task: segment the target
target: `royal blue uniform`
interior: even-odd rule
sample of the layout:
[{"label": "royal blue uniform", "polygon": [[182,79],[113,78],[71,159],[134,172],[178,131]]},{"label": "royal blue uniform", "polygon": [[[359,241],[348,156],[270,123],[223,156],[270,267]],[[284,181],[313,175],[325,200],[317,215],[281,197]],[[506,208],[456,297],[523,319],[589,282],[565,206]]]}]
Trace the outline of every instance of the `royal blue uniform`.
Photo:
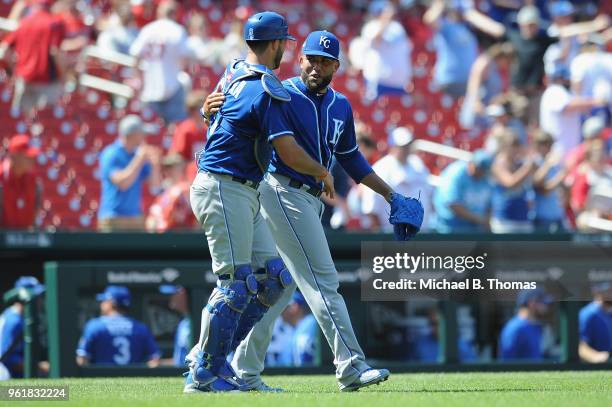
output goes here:
[{"label": "royal blue uniform", "polygon": [[178,324],[174,340],[173,359],[175,366],[184,366],[185,362],[185,358],[190,349],[191,343],[191,328],[189,318],[183,318]]},{"label": "royal blue uniform", "polygon": [[499,358],[502,360],[541,360],[543,357],[541,348],[543,331],[541,324],[518,316],[515,316],[505,325],[500,336],[499,347],[500,353]]},{"label": "royal blue uniform", "polygon": [[213,118],[208,131],[207,142],[204,151],[197,159],[199,169],[218,174],[225,174],[235,176],[256,182],[262,181],[263,173],[257,163],[255,156],[254,143],[256,139],[273,135],[277,132],[279,115],[277,112],[280,105],[285,103],[271,97],[262,87],[260,75],[252,76],[239,81],[233,82],[235,75],[239,75],[243,64],[274,75],[273,71],[262,65],[251,65],[243,61],[239,61],[228,66],[220,83],[221,88],[226,98],[220,110]]},{"label": "royal blue uniform", "polygon": [[[347,98],[342,94],[329,87],[325,94],[319,95],[309,90],[299,77],[294,77],[283,82],[284,87],[291,94],[291,102],[279,106],[282,113],[282,120],[286,122],[278,124],[275,132],[268,136],[268,141],[272,142],[275,138],[291,134],[295,136],[296,141],[311,157],[329,170],[334,156],[351,177],[358,182],[372,170],[359,151],[356,140],[353,115],[352,109]],[[286,176],[313,187],[321,189],[323,184],[317,182],[313,177],[293,170],[283,162],[274,150],[268,171]]]},{"label": "royal blue uniform", "polygon": [[91,364],[104,364],[125,365],[135,363],[143,363],[160,356],[159,350],[149,329],[142,323],[126,316],[118,315],[114,316],[102,316],[88,321],[78,345],[77,355],[86,357]]},{"label": "royal blue uniform", "polygon": [[[19,366],[23,364],[24,352],[23,330],[24,326],[23,316],[12,307],[8,307],[0,316],[0,355],[5,355],[3,362],[6,367],[9,371],[12,377],[22,377],[22,373]],[[7,354],[12,344],[13,346],[12,350]]]},{"label": "royal blue uniform", "polygon": [[580,339],[588,344],[592,348],[598,351],[612,352],[612,313],[603,309],[601,305],[596,302],[591,302],[580,310],[579,317],[579,321]]}]

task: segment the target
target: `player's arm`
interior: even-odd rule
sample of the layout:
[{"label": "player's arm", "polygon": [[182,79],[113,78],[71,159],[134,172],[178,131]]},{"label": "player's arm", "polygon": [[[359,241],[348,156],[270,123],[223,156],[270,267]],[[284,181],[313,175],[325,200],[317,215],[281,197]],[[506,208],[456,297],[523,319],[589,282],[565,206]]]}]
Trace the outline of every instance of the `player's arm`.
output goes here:
[{"label": "player's arm", "polygon": [[608,361],[610,357],[610,353],[605,351],[598,351],[589,346],[587,342],[582,339],[579,344],[578,352],[581,359],[586,362],[591,363],[604,363]]},{"label": "player's arm", "polygon": [[389,203],[391,199],[391,194],[394,192],[392,188],[373,171],[372,171],[361,180],[361,183],[380,195]]},{"label": "player's arm", "polygon": [[334,198],[334,192],[333,177],[326,168],[309,156],[303,148],[299,145],[291,134],[288,133],[272,139],[272,145],[283,162],[291,168],[300,173],[312,176],[319,182],[324,182],[324,190],[330,198]]}]

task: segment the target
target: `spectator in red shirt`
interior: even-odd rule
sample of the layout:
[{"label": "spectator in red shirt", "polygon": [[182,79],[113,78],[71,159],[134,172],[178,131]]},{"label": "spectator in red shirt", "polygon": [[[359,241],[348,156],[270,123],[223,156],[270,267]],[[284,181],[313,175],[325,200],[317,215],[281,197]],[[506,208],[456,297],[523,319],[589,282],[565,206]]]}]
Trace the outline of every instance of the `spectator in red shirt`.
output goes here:
[{"label": "spectator in red shirt", "polygon": [[204,91],[192,91],[188,96],[186,102],[189,117],[181,122],[177,125],[173,134],[172,144],[170,151],[180,154],[188,163],[186,175],[189,180],[194,179],[197,171],[197,167],[194,158],[196,153],[204,148],[206,141],[206,133],[204,127],[204,121],[200,115],[199,110],[205,97]]},{"label": "spectator in red shirt", "polygon": [[16,54],[14,98],[12,104],[12,109],[28,113],[35,107],[42,108],[48,104],[52,104],[59,98],[61,90],[60,77],[63,64],[61,58],[60,47],[65,35],[65,29],[63,24],[57,17],[50,13],[51,0],[34,0],[32,4],[31,13],[21,20],[17,30],[11,33],[5,38],[0,46],[0,56],[4,57],[8,47],[13,48]]},{"label": "spectator in red shirt", "polygon": [[185,161],[181,155],[176,153],[169,153],[162,161],[163,169],[165,173],[165,178],[162,184],[164,190],[155,200],[149,209],[149,213],[146,224],[148,231],[155,232],[164,232],[171,229],[193,229],[197,224],[191,208],[189,196],[190,183],[185,180]]},{"label": "spectator in red shirt", "polygon": [[36,213],[40,206],[42,185],[34,172],[35,159],[39,151],[29,145],[29,137],[25,135],[16,135],[11,138],[8,149],[8,156],[0,164],[0,228],[29,228],[34,226]]}]

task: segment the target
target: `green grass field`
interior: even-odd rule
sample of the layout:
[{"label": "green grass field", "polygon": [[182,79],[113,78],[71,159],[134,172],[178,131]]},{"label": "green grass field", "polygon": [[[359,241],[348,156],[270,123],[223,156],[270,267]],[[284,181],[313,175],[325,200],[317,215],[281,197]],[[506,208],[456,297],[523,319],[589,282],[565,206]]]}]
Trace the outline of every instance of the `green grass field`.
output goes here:
[{"label": "green grass field", "polygon": [[33,385],[69,385],[70,402],[0,402],[2,406],[37,406],[46,405],[59,407],[64,405],[109,407],[128,406],[177,406],[270,407],[305,406],[309,407],[364,406],[386,407],[417,406],[467,406],[471,407],[482,406],[552,406],[557,407],[612,406],[612,371],[602,372],[477,373],[413,374],[392,374],[390,380],[380,385],[370,387],[354,393],[339,393],[333,375],[311,376],[272,376],[264,378],[268,384],[285,388],[286,392],[278,394],[256,393],[230,394],[182,394],[182,380],[175,378],[116,378],[15,381],[0,384]]}]

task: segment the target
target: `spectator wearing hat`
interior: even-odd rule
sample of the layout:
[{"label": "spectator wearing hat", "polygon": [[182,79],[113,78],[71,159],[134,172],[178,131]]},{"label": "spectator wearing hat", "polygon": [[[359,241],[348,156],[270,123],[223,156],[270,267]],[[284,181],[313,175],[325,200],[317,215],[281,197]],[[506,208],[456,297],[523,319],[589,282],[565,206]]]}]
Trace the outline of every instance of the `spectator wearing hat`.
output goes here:
[{"label": "spectator wearing hat", "polygon": [[473,153],[469,163],[459,160],[447,166],[440,175],[440,184],[434,193],[433,203],[436,215],[436,230],[441,233],[484,232],[489,231],[490,210],[491,198],[493,187],[489,179],[490,168],[493,161],[493,155],[483,150],[479,150]]},{"label": "spectator wearing hat", "polygon": [[[23,364],[24,360],[24,303],[17,301],[7,308],[4,311],[0,316],[0,365],[4,365],[8,371],[11,378],[18,378],[23,377],[24,368]],[[17,289],[25,289],[31,292],[32,296],[38,296],[45,292],[45,288],[34,276],[21,276],[15,283],[14,287]]]},{"label": "spectator wearing hat", "polygon": [[572,181],[576,174],[576,170],[580,164],[584,162],[586,158],[586,152],[590,147],[594,140],[603,140],[606,127],[604,119],[599,116],[593,116],[586,120],[582,125],[582,143],[581,143],[573,149],[570,152],[566,157],[565,161],[567,168],[569,178],[567,183],[571,185]]},{"label": "spectator wearing hat", "polygon": [[484,32],[498,38],[504,37],[512,43],[517,53],[517,63],[512,76],[512,85],[517,89],[527,93],[538,92],[544,76],[544,55],[548,47],[560,38],[570,37],[606,29],[609,24],[609,18],[605,15],[588,22],[570,24],[558,27],[558,37],[551,37],[542,28],[541,13],[535,5],[524,5],[515,17],[520,29],[516,30],[497,22],[474,9],[468,11],[466,18],[473,21],[478,21],[477,27]]},{"label": "spectator wearing hat", "polygon": [[43,108],[47,105],[53,105],[61,93],[61,77],[64,64],[60,48],[65,36],[65,28],[61,20],[49,11],[52,0],[33,0],[31,4],[30,13],[20,21],[17,30],[10,33],[4,38],[0,47],[0,57],[4,57],[8,47],[14,50],[16,55],[14,92],[11,110],[28,114],[35,108]]},{"label": "spectator wearing hat", "polygon": [[433,79],[435,86],[443,92],[456,98],[465,95],[471,67],[478,56],[478,44],[476,38],[463,18],[463,14],[465,10],[473,7],[472,1],[460,0],[447,1],[443,0],[434,0],[424,16],[424,22],[430,26],[435,32],[433,43],[436,50],[436,61]]},{"label": "spectator wearing hat", "polygon": [[161,161],[159,148],[145,144],[146,127],[139,116],[129,115],[121,119],[119,126],[119,138],[102,151],[100,157],[100,173],[102,185],[100,203],[100,208],[98,214],[98,228],[103,231],[144,229],[145,224],[141,205],[142,197],[142,182],[148,178],[151,189],[159,188],[161,180]]},{"label": "spectator wearing hat", "polygon": [[39,153],[38,149],[30,146],[30,140],[28,136],[19,134],[12,137],[8,147],[8,156],[0,164],[0,227],[20,229],[34,227],[37,211],[40,207],[41,203],[42,183],[34,172],[35,160]]},{"label": "spectator wearing hat", "polygon": [[[419,156],[414,154],[411,147],[415,137],[410,130],[404,127],[398,127],[391,132],[388,139],[389,149],[388,154],[379,159],[371,168],[396,192],[408,196],[419,197],[424,208],[425,212],[422,230],[430,228],[431,206],[431,188],[428,183],[429,171]],[[367,188],[363,188],[361,196],[361,214],[367,216],[366,227],[376,230],[381,229],[386,232],[390,232],[392,228],[388,221],[388,204],[382,196]]]},{"label": "spectator wearing hat", "polygon": [[386,94],[393,95],[403,95],[411,81],[412,73],[411,54],[413,46],[402,24],[395,20],[396,8],[391,1],[373,1],[369,8],[369,13],[372,18],[362,28],[361,35],[351,42],[349,53],[351,63],[354,67],[363,71],[363,76],[366,82],[366,97],[371,100]]},{"label": "spectator wearing hat", "polygon": [[163,284],[159,288],[160,293],[170,296],[169,301],[169,308],[174,311],[178,312],[182,318],[177,326],[174,338],[174,342],[172,363],[174,366],[181,367],[185,366],[185,358],[192,346],[191,333],[191,323],[189,317],[189,303],[187,291],[183,286]]},{"label": "spectator wearing hat", "polygon": [[605,40],[600,34],[590,34],[584,42],[580,50],[580,54],[574,58],[570,65],[570,72],[571,88],[573,93],[583,97],[605,101],[602,105],[595,108],[586,116],[601,114],[608,125],[609,124],[612,110],[612,54],[605,51]]},{"label": "spectator wearing hat", "polygon": [[198,224],[191,208],[189,196],[190,192],[190,183],[185,178],[185,161],[181,155],[176,153],[171,153],[162,159],[163,170],[165,177],[162,183],[162,191],[157,197],[149,209],[146,225],[148,231],[162,233],[174,229],[192,229]]},{"label": "spectator wearing hat", "polygon": [[[580,44],[576,36],[562,38],[556,43],[549,46],[544,55],[545,72],[548,76],[553,72],[554,68],[559,65],[566,67],[568,69],[571,62],[580,50]],[[565,0],[550,2],[549,9],[552,20],[551,25],[547,28],[547,33],[550,37],[555,38],[559,36],[559,29],[572,24],[574,19],[575,9],[572,3]]]},{"label": "spectator wearing hat", "polygon": [[495,233],[530,233],[534,229],[529,217],[532,186],[531,177],[536,168],[532,152],[526,151],[526,146],[522,145],[517,135],[511,129],[506,129],[499,135],[500,146],[491,168],[494,184],[492,199],[492,207],[491,230]]},{"label": "spectator wearing hat", "polygon": [[179,79],[184,60],[188,58],[196,58],[194,51],[188,47],[188,34],[184,27],[176,22],[178,5],[174,0],[167,0],[159,4],[157,11],[157,19],[143,27],[130,49],[130,54],[145,64],[141,97],[142,101],[148,104],[150,108],[168,124],[184,120],[188,116],[185,107],[185,90]]},{"label": "spectator wearing hat", "polygon": [[553,149],[554,138],[549,134],[539,129],[533,135],[533,139],[535,146],[536,155],[535,162],[538,167],[533,176],[534,196],[534,216],[533,223],[536,231],[551,233],[559,232],[565,230],[564,220],[565,218],[562,194],[562,184],[567,172],[560,164],[561,156],[558,152]]},{"label": "spectator wearing hat", "polygon": [[583,361],[591,363],[603,363],[609,360],[612,349],[612,283],[607,282],[594,285],[593,290],[594,297],[593,301],[581,309],[579,315],[579,326],[580,340],[578,352]]},{"label": "spectator wearing hat", "polygon": [[485,111],[487,126],[489,129],[489,138],[493,137],[492,141],[487,138],[486,147],[490,152],[496,152],[499,148],[499,143],[494,138],[508,130],[513,131],[518,137],[520,145],[526,145],[528,141],[528,137],[527,130],[522,120],[518,116],[517,112],[527,105],[526,98],[515,93],[506,93],[495,98],[492,104],[488,105]]},{"label": "spectator wearing hat", "polygon": [[553,137],[561,153],[564,157],[581,142],[581,114],[588,113],[594,108],[608,104],[605,99],[586,96],[577,96],[572,94],[569,89],[570,83],[570,74],[566,67],[558,64],[548,76],[548,85],[542,96],[540,103],[540,127]]},{"label": "spectator wearing hat", "polygon": [[131,296],[128,288],[124,286],[111,285],[106,287],[103,293],[97,294],[96,300],[100,302],[100,312],[101,316],[90,320],[86,323],[76,351],[76,361],[79,366],[91,364],[124,365],[139,363],[145,363],[150,367],[155,367],[159,364],[160,353],[153,337],[148,327],[142,323],[126,315],[131,303]]},{"label": "spectator wearing hat", "polygon": [[527,289],[520,291],[517,297],[517,302],[518,310],[515,316],[506,323],[501,332],[499,340],[499,349],[498,358],[505,361],[516,360],[521,360],[538,361],[544,358],[542,346],[543,329],[541,320],[542,321],[549,311],[549,306],[552,302],[552,297],[546,293],[543,289],[536,288],[534,289]]}]

